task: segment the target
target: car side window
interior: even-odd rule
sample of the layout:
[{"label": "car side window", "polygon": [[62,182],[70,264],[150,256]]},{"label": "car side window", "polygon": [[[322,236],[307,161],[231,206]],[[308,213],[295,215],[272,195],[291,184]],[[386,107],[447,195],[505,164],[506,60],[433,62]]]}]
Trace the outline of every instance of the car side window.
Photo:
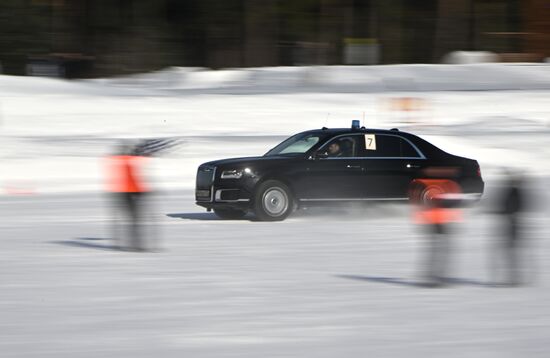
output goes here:
[{"label": "car side window", "polygon": [[369,157],[382,158],[419,157],[420,157],[418,153],[409,142],[398,136],[380,134],[376,134],[375,139],[376,145],[370,148],[366,148],[364,156]]},{"label": "car side window", "polygon": [[401,147],[401,157],[409,157],[413,158],[420,157],[419,153],[418,152],[410,143],[405,140],[401,138],[400,137]]},{"label": "car side window", "polygon": [[322,152],[328,154],[326,155],[330,158],[340,157],[344,158],[357,157],[361,151],[364,146],[364,141],[363,136],[359,135],[352,135],[348,136],[341,136],[336,138],[332,140],[323,147]]}]

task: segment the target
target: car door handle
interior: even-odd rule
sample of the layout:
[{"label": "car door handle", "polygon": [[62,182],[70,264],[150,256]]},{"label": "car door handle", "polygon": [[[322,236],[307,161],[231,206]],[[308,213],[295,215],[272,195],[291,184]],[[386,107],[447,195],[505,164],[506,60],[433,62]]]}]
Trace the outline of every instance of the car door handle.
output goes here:
[{"label": "car door handle", "polygon": [[346,168],[351,169],[361,169],[362,167],[358,165],[347,165]]},{"label": "car door handle", "polygon": [[409,169],[413,169],[420,168],[420,166],[418,165],[407,164],[406,167]]}]

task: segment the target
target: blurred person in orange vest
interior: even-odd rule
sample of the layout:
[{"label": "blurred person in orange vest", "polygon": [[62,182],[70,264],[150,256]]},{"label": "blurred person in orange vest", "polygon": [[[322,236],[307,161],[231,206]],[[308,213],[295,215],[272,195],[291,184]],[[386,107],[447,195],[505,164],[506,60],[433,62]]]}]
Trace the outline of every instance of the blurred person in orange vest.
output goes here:
[{"label": "blurred person in orange vest", "polygon": [[415,205],[414,216],[414,221],[427,229],[428,235],[428,242],[426,272],[426,286],[431,287],[438,287],[446,284],[450,281],[448,275],[451,258],[450,225],[452,223],[460,222],[462,219],[461,209],[459,208],[461,199],[460,195],[461,191],[459,185],[452,180],[434,179],[420,179],[413,181],[411,188],[411,199]]},{"label": "blurred person in orange vest", "polygon": [[[145,195],[149,192],[149,188],[145,182],[143,170],[145,157],[140,154],[139,147],[126,142],[118,144],[117,152],[113,155],[108,156],[106,165],[107,169],[107,189],[113,200],[113,208],[115,216],[115,224],[114,236],[115,246],[121,249],[127,248],[132,250],[141,251],[145,250],[145,245],[142,228],[145,209],[144,205]],[[126,230],[129,235],[128,246],[124,245],[124,233]],[[122,233],[118,230],[119,226],[123,228]],[[123,229],[129,226],[128,230]]]}]

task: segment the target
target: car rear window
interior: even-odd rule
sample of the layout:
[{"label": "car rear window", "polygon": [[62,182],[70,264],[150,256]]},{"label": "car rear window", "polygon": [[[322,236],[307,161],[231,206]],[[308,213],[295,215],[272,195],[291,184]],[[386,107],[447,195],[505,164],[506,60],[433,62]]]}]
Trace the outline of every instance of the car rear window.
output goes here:
[{"label": "car rear window", "polygon": [[421,157],[417,151],[409,142],[398,136],[390,135],[378,134],[374,136],[376,144],[370,148],[366,148],[365,153],[365,157],[397,158],[404,157]]}]

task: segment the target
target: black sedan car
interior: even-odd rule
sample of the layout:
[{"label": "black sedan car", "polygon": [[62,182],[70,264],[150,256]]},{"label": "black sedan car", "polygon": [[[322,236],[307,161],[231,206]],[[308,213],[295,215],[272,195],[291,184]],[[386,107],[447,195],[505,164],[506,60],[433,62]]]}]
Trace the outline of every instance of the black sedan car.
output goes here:
[{"label": "black sedan car", "polygon": [[[378,201],[408,201],[411,183],[418,179],[449,179],[459,184],[463,193],[480,197],[485,187],[477,161],[449,154],[417,136],[396,129],[386,130],[360,128],[356,126],[348,129],[329,129],[325,128],[303,132],[290,137],[262,156],[219,160],[206,163],[199,166],[196,179],[196,204],[214,211],[220,218],[239,218],[251,210],[259,220],[272,221],[283,220],[297,208],[323,204]],[[434,189],[426,188],[425,195]]]}]

